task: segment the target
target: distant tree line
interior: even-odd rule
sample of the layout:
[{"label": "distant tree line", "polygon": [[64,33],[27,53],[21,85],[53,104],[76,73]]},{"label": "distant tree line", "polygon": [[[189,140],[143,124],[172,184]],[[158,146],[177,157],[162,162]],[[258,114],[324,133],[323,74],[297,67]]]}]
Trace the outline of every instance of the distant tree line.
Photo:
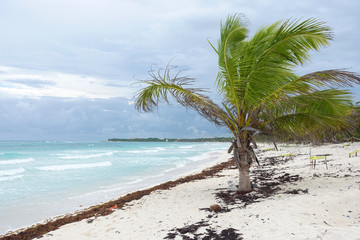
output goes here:
[{"label": "distant tree line", "polygon": [[107,140],[110,142],[231,142],[233,139],[229,137],[215,137],[211,138],[131,138],[127,139],[123,138],[111,138]]}]

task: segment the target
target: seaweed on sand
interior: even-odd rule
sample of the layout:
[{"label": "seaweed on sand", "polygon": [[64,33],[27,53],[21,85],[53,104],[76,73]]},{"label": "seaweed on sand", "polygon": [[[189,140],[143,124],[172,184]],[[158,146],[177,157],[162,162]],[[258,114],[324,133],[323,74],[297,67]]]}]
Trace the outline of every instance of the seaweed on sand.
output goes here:
[{"label": "seaweed on sand", "polygon": [[[206,220],[202,219],[201,221],[181,227],[172,229],[164,239],[174,239],[178,236],[183,239],[190,240],[200,239],[204,240],[211,239],[234,239],[232,240],[244,239],[240,236],[243,234],[237,232],[238,230],[231,228],[219,230],[216,227],[212,228],[211,218],[216,218],[218,214],[226,213],[236,208],[245,208],[249,205],[273,196],[281,191],[281,186],[287,183],[290,183],[302,180],[302,178],[298,175],[291,175],[287,173],[276,174],[275,168],[264,168],[264,169],[253,170],[253,183],[258,186],[255,190],[246,194],[226,189],[218,189],[214,196],[217,200],[223,203],[221,209],[214,211],[209,208],[203,208],[199,209],[210,212]],[[266,166],[282,164],[292,159],[293,156],[284,158],[282,157],[273,157],[265,158],[263,166]],[[287,193],[294,194],[302,192],[307,194],[307,190],[298,189],[290,192],[284,192]]]}]

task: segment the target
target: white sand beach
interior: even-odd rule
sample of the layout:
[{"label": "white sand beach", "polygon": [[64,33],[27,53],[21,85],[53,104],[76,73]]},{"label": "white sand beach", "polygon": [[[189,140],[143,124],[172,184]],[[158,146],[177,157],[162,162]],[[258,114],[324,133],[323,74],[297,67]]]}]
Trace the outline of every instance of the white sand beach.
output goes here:
[{"label": "white sand beach", "polygon": [[[105,216],[94,217],[66,225],[44,235],[41,240],[72,239],[215,239],[332,239],[337,240],[342,239],[351,240],[360,239],[360,151],[357,156],[349,157],[349,153],[360,150],[360,143],[342,143],[340,144],[326,144],[321,146],[299,145],[300,146],[279,144],[279,151],[272,150],[270,145],[260,145],[257,151],[261,166],[253,166],[251,175],[256,190],[245,195],[237,194],[234,188],[238,180],[238,171],[234,168],[224,170],[214,176],[204,179],[181,184],[168,190],[158,190],[140,199],[128,203],[124,208],[113,210],[112,214]],[[310,147],[312,156],[323,154],[327,154],[327,168],[324,159],[319,159],[314,170],[310,165]],[[222,208],[218,211],[211,211],[209,206],[217,204]],[[223,154],[222,160],[226,161],[230,156]]]}]

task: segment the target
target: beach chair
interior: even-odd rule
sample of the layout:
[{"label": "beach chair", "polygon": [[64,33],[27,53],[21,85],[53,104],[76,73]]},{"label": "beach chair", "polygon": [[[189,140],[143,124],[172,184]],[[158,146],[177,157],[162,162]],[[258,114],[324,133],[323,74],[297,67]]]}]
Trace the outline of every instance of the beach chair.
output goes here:
[{"label": "beach chair", "polygon": [[360,152],[360,150],[356,150],[354,151],[349,153],[349,157],[356,156],[357,156],[357,153]]},{"label": "beach chair", "polygon": [[311,148],[310,151],[310,167],[314,169],[315,169],[316,165],[316,162],[319,160],[325,159],[324,160],[326,166],[326,169],[328,169],[327,160],[327,154],[322,154],[314,156],[311,155]]}]

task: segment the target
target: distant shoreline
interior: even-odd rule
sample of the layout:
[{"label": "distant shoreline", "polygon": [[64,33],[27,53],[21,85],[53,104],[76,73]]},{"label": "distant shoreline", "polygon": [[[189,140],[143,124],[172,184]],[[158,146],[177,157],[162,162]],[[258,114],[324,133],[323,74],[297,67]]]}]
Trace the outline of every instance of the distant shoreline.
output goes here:
[{"label": "distant shoreline", "polygon": [[127,138],[129,139],[123,138],[112,138],[108,139],[108,142],[231,142],[232,140],[232,138],[228,137],[215,137],[211,138],[190,138],[192,139],[184,138]]}]

